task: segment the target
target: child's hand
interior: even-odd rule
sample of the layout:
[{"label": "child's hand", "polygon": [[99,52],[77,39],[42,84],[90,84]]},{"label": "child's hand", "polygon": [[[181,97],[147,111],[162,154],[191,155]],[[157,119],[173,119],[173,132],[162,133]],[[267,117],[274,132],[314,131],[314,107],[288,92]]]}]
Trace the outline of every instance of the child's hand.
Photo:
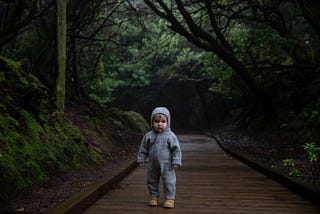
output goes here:
[{"label": "child's hand", "polygon": [[139,162],[138,164],[140,168],[141,166],[141,169],[144,165],[144,163],[143,162]]},{"label": "child's hand", "polygon": [[180,167],[178,166],[180,165],[175,164],[173,164],[172,167],[174,170]]}]

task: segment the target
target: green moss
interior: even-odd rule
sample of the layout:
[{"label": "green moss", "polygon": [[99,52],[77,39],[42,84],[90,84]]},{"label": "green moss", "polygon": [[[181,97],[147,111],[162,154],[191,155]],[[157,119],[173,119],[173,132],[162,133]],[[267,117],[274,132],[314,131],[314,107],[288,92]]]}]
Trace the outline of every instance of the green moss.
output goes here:
[{"label": "green moss", "polygon": [[107,114],[112,120],[113,118],[112,123],[118,130],[125,131],[134,131],[140,133],[144,133],[149,129],[149,125],[148,124],[143,117],[143,116],[136,112],[132,111],[122,111],[116,108],[112,108],[108,109]]},{"label": "green moss", "polygon": [[1,71],[5,71],[5,76],[7,80],[12,80],[19,81],[20,85],[21,83],[25,86],[29,85],[28,76],[24,73],[22,72],[21,68],[21,64],[20,62],[16,62],[12,60],[6,58],[2,56],[0,56],[0,69]]},{"label": "green moss", "polygon": [[21,70],[21,63],[19,62],[14,61],[9,59],[2,56],[0,56],[0,60],[1,70],[12,71],[12,72],[16,72]]},{"label": "green moss", "polygon": [[25,182],[22,174],[17,169],[16,162],[13,156],[9,154],[7,154],[3,151],[0,151],[0,175],[1,173],[0,183],[1,189],[0,198],[5,198],[9,197],[10,193],[15,192],[20,189],[24,189],[22,188],[25,187]]},{"label": "green moss", "polygon": [[40,132],[43,132],[43,130],[41,126],[40,125],[30,113],[25,110],[21,110],[20,113],[22,117],[25,121],[29,130],[32,135],[32,139],[36,141],[36,143],[40,143],[40,135],[39,137]]},{"label": "green moss", "polygon": [[32,188],[49,180],[52,175],[60,173],[71,167],[81,167],[91,163],[97,162],[101,159],[100,155],[86,147],[83,141],[84,139],[78,129],[62,117],[55,118],[50,122],[55,125],[51,127],[50,123],[40,124],[33,115],[23,109],[21,112],[22,118],[21,123],[25,124],[27,129],[22,132],[17,124],[16,120],[8,116],[0,115],[0,127],[1,131],[0,140],[1,145],[0,150],[0,170],[1,174],[6,176],[1,176],[0,181],[1,186],[7,187],[1,193],[1,197],[24,190]]},{"label": "green moss", "polygon": [[[0,171],[3,176],[0,179],[0,184],[5,187],[1,193],[0,198],[9,197],[8,195],[32,188],[45,182],[55,175],[65,171],[72,167],[82,167],[101,161],[102,155],[89,147],[85,146],[85,140],[84,135],[91,136],[95,143],[102,146],[105,150],[111,150],[113,146],[111,138],[109,136],[109,132],[103,129],[106,122],[112,124],[113,129],[120,132],[129,131],[139,133],[145,132],[148,128],[146,121],[138,114],[134,112],[125,112],[115,109],[108,110],[107,119],[103,117],[99,118],[86,118],[87,126],[86,132],[81,133],[70,121],[66,120],[63,114],[58,114],[50,117],[44,114],[40,118],[24,109],[20,111],[20,118],[16,119],[8,115],[0,115]],[[125,140],[118,140],[122,142],[128,142]]]},{"label": "green moss", "polygon": [[1,84],[0,97],[1,95],[0,106],[0,180],[1,190],[0,195],[0,199],[5,199],[9,197],[13,197],[16,193],[31,189],[46,182],[54,176],[71,168],[77,167],[81,167],[100,161],[102,156],[89,148],[85,146],[84,138],[81,133],[70,121],[66,120],[64,115],[53,112],[54,106],[46,88],[33,76],[22,72],[19,62],[15,62],[0,56],[0,72]]},{"label": "green moss", "polygon": [[0,113],[0,142],[4,144],[7,144],[21,141],[22,139],[20,135],[17,131],[16,129],[18,125],[19,124],[17,120],[8,115],[1,115]]},{"label": "green moss", "polygon": [[138,113],[133,111],[124,112],[124,113],[127,117],[128,121],[133,129],[141,133],[143,133],[147,132],[150,128],[150,127],[141,114]]},{"label": "green moss", "polygon": [[6,80],[4,72],[1,72],[0,70],[0,82],[2,82]]},{"label": "green moss", "polygon": [[[148,129],[148,125],[140,115],[134,112],[125,112],[115,109],[106,110],[93,104],[89,104],[79,123],[81,127],[76,127],[66,118],[64,114],[57,113],[51,98],[46,89],[37,79],[30,74],[26,74],[21,70],[19,62],[15,62],[0,56],[0,77],[1,87],[0,94],[1,98],[0,103],[0,182],[1,189],[0,196],[0,200],[12,197],[17,193],[27,190],[31,190],[63,172],[71,168],[82,167],[101,161],[105,154],[88,145],[89,143],[93,142],[100,148],[107,150],[111,150],[121,144],[115,144],[115,142],[127,143],[133,140],[132,135],[143,133]],[[127,134],[121,135],[125,132],[130,132],[131,136]]]}]

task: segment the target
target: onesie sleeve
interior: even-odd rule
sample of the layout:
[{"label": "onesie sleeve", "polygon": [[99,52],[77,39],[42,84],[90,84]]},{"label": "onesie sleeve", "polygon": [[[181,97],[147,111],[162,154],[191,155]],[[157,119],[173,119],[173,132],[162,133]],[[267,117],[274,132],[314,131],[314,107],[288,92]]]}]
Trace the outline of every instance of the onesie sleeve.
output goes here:
[{"label": "onesie sleeve", "polygon": [[177,137],[175,136],[177,135],[173,135],[170,139],[169,142],[170,148],[172,155],[172,164],[176,164],[177,165],[182,166],[182,154],[179,141]]},{"label": "onesie sleeve", "polygon": [[137,162],[140,163],[144,163],[146,159],[149,155],[149,151],[148,147],[147,138],[145,134],[143,138],[141,141],[141,142],[137,158]]}]

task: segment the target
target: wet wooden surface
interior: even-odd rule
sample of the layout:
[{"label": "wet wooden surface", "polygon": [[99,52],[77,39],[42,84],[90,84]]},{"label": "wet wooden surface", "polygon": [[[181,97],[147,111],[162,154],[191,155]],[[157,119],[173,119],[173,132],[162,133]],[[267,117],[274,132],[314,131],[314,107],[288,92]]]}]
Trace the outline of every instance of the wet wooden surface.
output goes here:
[{"label": "wet wooden surface", "polygon": [[146,168],[137,168],[114,189],[106,194],[99,200],[84,212],[85,214],[120,213],[179,213],[184,214],[191,213],[195,214],[200,213],[206,213],[229,214],[233,213],[240,214],[244,213],[257,214],[316,214],[320,213],[320,207],[316,206],[305,199],[242,163],[226,154],[213,139],[207,137],[202,135],[178,135],[180,141],[183,154],[183,167],[177,170],[177,191],[175,209],[165,209],[161,206],[155,207],[151,207],[147,206],[149,199],[146,184]]}]

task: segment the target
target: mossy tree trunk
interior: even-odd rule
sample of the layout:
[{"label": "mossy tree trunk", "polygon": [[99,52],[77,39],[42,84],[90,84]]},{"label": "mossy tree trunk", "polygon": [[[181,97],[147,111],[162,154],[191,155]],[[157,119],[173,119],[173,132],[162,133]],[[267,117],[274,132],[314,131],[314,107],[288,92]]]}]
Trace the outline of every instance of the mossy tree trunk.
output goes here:
[{"label": "mossy tree trunk", "polygon": [[62,111],[64,111],[65,104],[66,84],[66,42],[67,16],[66,12],[67,4],[66,0],[56,0],[56,5],[57,27],[57,76],[55,86],[55,101],[58,108]]}]

